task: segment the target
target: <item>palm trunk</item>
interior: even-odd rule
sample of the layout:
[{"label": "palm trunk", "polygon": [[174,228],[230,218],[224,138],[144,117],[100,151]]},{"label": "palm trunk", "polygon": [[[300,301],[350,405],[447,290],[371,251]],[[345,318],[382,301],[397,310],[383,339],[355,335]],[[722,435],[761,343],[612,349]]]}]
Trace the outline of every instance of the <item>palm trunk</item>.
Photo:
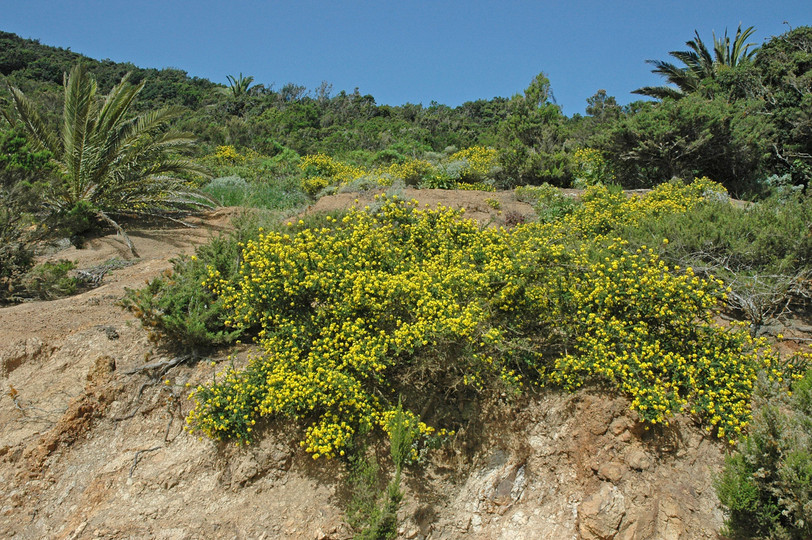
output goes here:
[{"label": "palm trunk", "polygon": [[122,236],[125,242],[129,248],[132,256],[138,258],[139,256],[132,241],[122,227],[105,213],[103,211],[99,210],[96,215],[115,228],[117,232]]}]

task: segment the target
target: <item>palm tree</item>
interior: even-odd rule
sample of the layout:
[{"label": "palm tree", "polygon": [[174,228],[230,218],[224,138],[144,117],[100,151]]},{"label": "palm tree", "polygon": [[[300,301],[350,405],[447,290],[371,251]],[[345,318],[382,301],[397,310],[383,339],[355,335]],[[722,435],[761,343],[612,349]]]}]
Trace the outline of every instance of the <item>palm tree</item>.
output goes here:
[{"label": "palm tree", "polygon": [[227,78],[229,81],[229,90],[233,98],[237,99],[247,94],[249,88],[254,79],[254,76],[243,77],[241,72],[237,78],[227,74]]},{"label": "palm tree", "polygon": [[695,38],[685,43],[691,50],[683,51],[671,51],[669,54],[684,64],[683,68],[669,62],[657,60],[647,60],[646,62],[656,67],[651,72],[663,75],[669,83],[674,84],[677,88],[664,86],[654,87],[644,87],[631,92],[660,99],[667,97],[678,99],[687,94],[700,91],[704,80],[716,77],[722,69],[735,67],[745,60],[749,60],[756,54],[757,50],[753,43],[745,43],[755,30],[752,26],[742,31],[740,24],[732,43],[726,29],[723,38],[717,38],[713,33],[713,56],[695,30]]},{"label": "palm tree", "polygon": [[112,216],[123,214],[168,216],[169,212],[196,207],[214,207],[215,203],[194,190],[183,177],[191,175],[208,176],[207,170],[189,160],[169,156],[168,152],[188,149],[193,142],[191,135],[166,128],[167,123],[179,114],[178,108],[166,108],[131,116],[130,109],[145,83],[131,85],[127,75],[102,99],[97,98],[97,86],[95,80],[80,63],[64,79],[64,105],[61,130],[54,132],[43,121],[32,104],[18,88],[9,86],[13,109],[35,148],[51,151],[57,166],[58,178],[44,196],[44,204],[58,216],[79,213],[106,222],[122,235],[133,255],[137,256],[135,248],[124,230]]}]

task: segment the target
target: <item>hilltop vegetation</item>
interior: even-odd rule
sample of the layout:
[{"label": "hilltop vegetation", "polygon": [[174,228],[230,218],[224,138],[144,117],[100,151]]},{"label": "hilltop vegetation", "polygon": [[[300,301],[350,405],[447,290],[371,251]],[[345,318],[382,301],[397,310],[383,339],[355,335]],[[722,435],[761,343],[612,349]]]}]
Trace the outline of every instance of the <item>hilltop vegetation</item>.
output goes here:
[{"label": "hilltop vegetation", "polygon": [[[62,78],[80,59],[96,79],[101,93],[106,93],[129,71],[132,84],[146,83],[134,106],[140,111],[178,104],[187,110],[176,127],[194,133],[201,141],[200,154],[212,153],[218,145],[271,157],[290,150],[301,156],[322,153],[360,165],[386,164],[454,147],[458,150],[477,145],[497,148],[502,171],[497,181],[504,187],[545,182],[566,188],[580,176],[575,157],[580,148],[599,150],[623,187],[649,187],[673,177],[707,176],[723,184],[734,196],[759,195],[770,189],[769,179],[776,176],[791,185],[807,184],[812,176],[812,141],[810,54],[812,27],[799,27],[743,54],[736,42],[717,44],[730,60],[710,63],[684,90],[667,95],[657,102],[641,101],[622,107],[601,89],[589,99],[585,115],[564,116],[552,97],[553,84],[541,73],[522,91],[513,96],[471,101],[454,108],[439,104],[378,105],[373,96],[343,90],[334,95],[328,82],[313,90],[289,82],[276,89],[273,84],[254,84],[250,76],[232,80],[228,88],[174,69],[148,70],[125,64],[87,59],[67,50],[49,47],[5,33],[0,35],[0,73],[6,81],[42,102],[54,122]],[[688,42],[701,53],[706,44]]]}]

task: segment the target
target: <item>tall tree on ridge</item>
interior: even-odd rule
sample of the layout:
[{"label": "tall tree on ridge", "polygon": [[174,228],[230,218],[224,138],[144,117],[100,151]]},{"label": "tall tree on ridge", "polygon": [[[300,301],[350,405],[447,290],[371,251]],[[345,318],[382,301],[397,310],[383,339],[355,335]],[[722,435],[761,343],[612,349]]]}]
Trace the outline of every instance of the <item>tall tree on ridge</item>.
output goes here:
[{"label": "tall tree on ridge", "polygon": [[745,61],[752,59],[758,49],[753,43],[744,43],[754,33],[754,27],[748,27],[743,31],[740,24],[732,43],[726,31],[721,39],[713,35],[713,55],[701,39],[697,30],[694,38],[686,43],[690,50],[684,51],[671,51],[669,54],[684,64],[683,68],[672,63],[659,60],[647,60],[646,62],[656,67],[651,71],[666,77],[668,83],[676,85],[677,89],[668,86],[644,87],[631,92],[660,99],[668,97],[678,99],[687,94],[701,91],[703,81],[715,78],[722,69],[733,68]]}]

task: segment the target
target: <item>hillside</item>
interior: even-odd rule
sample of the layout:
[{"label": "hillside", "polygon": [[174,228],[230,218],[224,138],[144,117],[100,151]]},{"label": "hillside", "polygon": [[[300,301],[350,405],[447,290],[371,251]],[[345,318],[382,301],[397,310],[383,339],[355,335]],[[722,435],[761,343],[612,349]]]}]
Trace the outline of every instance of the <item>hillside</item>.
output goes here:
[{"label": "hillside", "polygon": [[[5,388],[15,390],[14,399],[5,394],[0,406],[3,429],[0,472],[7,494],[0,519],[0,535],[11,538],[159,537],[166,538],[221,537],[350,538],[343,511],[347,501],[346,474],[338,462],[315,462],[294,443],[298,431],[279,422],[264,426],[259,446],[245,449],[198,439],[181,430],[190,405],[183,388],[209,380],[214,370],[207,361],[169,371],[170,386],[141,367],[167,358],[147,337],[137,320],[116,305],[126,287],[136,287],[170,267],[169,259],[189,250],[215,232],[227,230],[230,211],[220,211],[196,221],[198,229],[136,229],[130,233],[143,255],[132,265],[107,272],[100,287],[70,298],[0,309],[0,354]],[[481,413],[483,419],[425,466],[406,471],[406,499],[401,511],[401,538],[549,538],[555,537],[608,538],[715,538],[722,516],[710,482],[721,466],[724,447],[683,417],[663,432],[648,432],[629,410],[628,401],[593,387],[571,395],[543,391]],[[92,240],[85,250],[68,249],[49,256],[76,260],[80,269],[97,267],[114,257],[128,258],[126,247],[112,236]],[[501,218],[478,192],[418,192],[422,202],[464,207],[483,221]],[[319,204],[324,211],[354,202],[326,197]],[[532,214],[532,209],[502,196],[505,205]],[[241,363],[250,347],[233,350]]]}]

